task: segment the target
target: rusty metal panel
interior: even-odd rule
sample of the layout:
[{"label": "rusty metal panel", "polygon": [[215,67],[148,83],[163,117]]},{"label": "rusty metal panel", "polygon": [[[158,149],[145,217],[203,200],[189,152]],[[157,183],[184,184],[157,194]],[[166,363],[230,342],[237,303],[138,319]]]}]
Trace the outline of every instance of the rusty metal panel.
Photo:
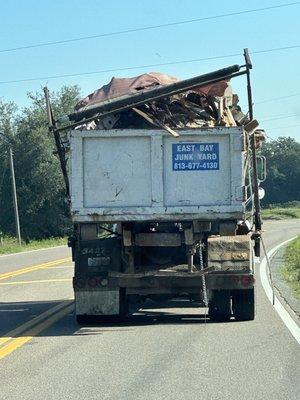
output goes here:
[{"label": "rusty metal panel", "polygon": [[97,224],[92,224],[88,223],[90,224],[81,224],[80,228],[81,238],[83,240],[93,240],[97,239]]},{"label": "rusty metal panel", "polygon": [[152,247],[177,247],[181,245],[181,235],[176,233],[141,233],[135,235],[135,245],[139,246]]},{"label": "rusty metal panel", "polygon": [[[175,290],[180,291],[188,291],[189,289],[196,288],[200,292],[202,289],[202,276],[200,275],[191,276],[191,274],[186,273],[185,276],[173,276],[169,275],[164,276],[156,275],[157,276],[135,277],[134,276],[122,277],[117,278],[119,287],[126,288],[126,291],[137,291],[134,293],[142,293],[143,291],[149,293],[155,293],[159,292],[164,293]],[[255,280],[252,273],[242,272],[244,273],[212,273],[205,275],[207,289],[248,289],[254,286]]]}]

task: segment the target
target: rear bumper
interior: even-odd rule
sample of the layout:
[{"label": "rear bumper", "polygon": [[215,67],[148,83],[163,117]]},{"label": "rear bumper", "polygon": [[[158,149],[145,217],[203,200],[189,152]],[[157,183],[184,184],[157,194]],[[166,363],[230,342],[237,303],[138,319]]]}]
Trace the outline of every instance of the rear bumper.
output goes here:
[{"label": "rear bumper", "polygon": [[[191,276],[192,274],[185,276],[156,276],[140,278],[124,277],[118,278],[119,286],[128,289],[161,289],[165,288],[178,289],[196,289],[197,292],[202,290],[202,276]],[[230,289],[228,290],[241,289],[247,289],[254,286],[255,280],[253,274],[206,274],[205,279],[207,290]]]},{"label": "rear bumper", "polygon": [[[73,278],[73,286],[75,291],[85,291],[90,290],[92,291],[115,290],[119,288],[124,288],[128,294],[143,294],[172,293],[184,292],[191,293],[199,293],[202,289],[202,276],[195,276],[191,273],[183,274],[181,276],[163,275],[157,275],[141,276],[138,274],[120,274],[118,276],[110,277],[93,277],[92,283],[90,278]],[[209,290],[233,290],[250,289],[254,287],[255,281],[255,276],[251,273],[210,273],[205,275],[206,288]]]}]

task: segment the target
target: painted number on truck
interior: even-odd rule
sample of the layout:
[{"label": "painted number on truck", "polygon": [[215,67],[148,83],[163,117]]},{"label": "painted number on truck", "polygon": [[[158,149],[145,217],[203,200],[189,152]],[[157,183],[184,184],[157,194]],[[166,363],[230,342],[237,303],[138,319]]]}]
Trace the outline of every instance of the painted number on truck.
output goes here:
[{"label": "painted number on truck", "polygon": [[207,170],[219,170],[219,143],[180,143],[176,144],[172,144],[172,167],[173,171],[189,171],[194,170],[198,171]]}]

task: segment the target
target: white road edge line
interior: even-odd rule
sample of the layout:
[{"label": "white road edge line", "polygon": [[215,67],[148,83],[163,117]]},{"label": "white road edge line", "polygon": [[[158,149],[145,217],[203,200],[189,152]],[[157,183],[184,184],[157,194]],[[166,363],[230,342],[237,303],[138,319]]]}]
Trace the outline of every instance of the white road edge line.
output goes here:
[{"label": "white road edge line", "polygon": [[[275,302],[274,307],[277,312],[284,323],[292,335],[300,345],[300,328],[287,311],[275,295]],[[263,287],[267,296],[271,303],[273,303],[273,291],[268,278],[267,260],[265,256],[261,262],[260,271],[260,279]],[[297,237],[292,238],[287,240],[276,246],[270,250],[267,254],[269,260],[277,250],[281,247],[285,245]]]},{"label": "white road edge line", "polygon": [[17,253],[12,253],[0,255],[0,258],[8,257],[13,256],[25,254],[30,253],[41,251],[50,250],[60,248],[67,247],[67,243],[66,245],[62,245],[50,247],[46,247],[44,248],[31,250],[16,252]]}]

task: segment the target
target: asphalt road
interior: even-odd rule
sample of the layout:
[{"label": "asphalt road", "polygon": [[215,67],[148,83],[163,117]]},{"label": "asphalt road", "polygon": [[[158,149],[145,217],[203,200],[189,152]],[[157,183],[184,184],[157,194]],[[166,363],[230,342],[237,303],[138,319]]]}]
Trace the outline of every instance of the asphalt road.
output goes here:
[{"label": "asphalt road", "polygon": [[[73,271],[71,262],[65,258],[71,255],[66,248],[39,251],[0,258],[0,400],[81,399],[97,400],[182,399],[250,399],[295,400],[300,398],[300,355],[299,346],[268,301],[260,283],[257,278],[257,315],[255,321],[247,322],[211,323],[205,320],[203,312],[191,307],[179,308],[176,302],[169,308],[143,310],[125,325],[109,324],[79,328],[74,319],[73,312],[71,280]],[[265,241],[268,249],[300,232],[300,222],[292,220],[288,222],[269,222],[265,224]],[[64,259],[59,264],[56,259]]]}]

